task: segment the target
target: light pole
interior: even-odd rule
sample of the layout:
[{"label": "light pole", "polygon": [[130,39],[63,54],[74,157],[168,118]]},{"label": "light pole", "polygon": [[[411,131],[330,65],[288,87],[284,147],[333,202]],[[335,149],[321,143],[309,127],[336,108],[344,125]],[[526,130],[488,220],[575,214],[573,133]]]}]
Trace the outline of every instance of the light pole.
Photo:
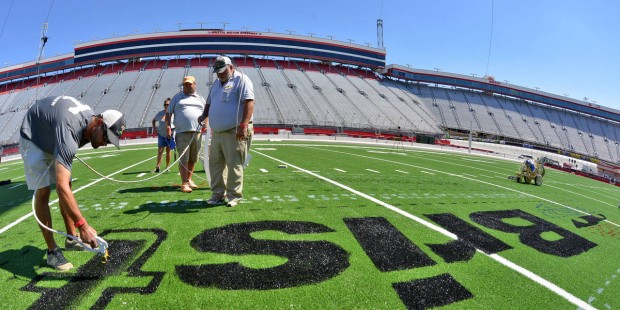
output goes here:
[{"label": "light pole", "polygon": [[223,26],[223,28],[221,29],[225,30],[226,25],[230,23],[226,22],[221,22]]}]

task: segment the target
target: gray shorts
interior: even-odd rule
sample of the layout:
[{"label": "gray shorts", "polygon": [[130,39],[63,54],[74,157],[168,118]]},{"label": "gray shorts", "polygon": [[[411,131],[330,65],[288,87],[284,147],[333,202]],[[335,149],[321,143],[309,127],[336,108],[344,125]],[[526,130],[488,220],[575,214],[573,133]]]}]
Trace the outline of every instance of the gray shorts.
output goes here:
[{"label": "gray shorts", "polygon": [[20,138],[20,151],[24,163],[25,177],[27,185],[29,190],[34,190],[46,187],[56,183],[55,159],[52,155],[44,152],[35,145],[35,144],[28,140]]}]

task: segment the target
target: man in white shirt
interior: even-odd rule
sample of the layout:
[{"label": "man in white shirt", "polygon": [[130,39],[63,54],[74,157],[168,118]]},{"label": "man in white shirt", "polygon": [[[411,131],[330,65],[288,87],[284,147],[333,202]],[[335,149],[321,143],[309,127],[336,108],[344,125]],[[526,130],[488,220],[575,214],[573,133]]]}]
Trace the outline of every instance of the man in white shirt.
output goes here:
[{"label": "man in white shirt", "polygon": [[197,186],[192,179],[195,164],[198,160],[198,156],[201,146],[201,132],[202,126],[198,122],[198,118],[202,113],[206,104],[205,100],[200,94],[196,92],[196,79],[192,76],[186,76],[183,80],[183,91],[175,95],[172,99],[168,108],[168,113],[166,114],[167,136],[172,138],[171,119],[171,115],[174,115],[174,125],[176,132],[176,139],[177,151],[182,152],[188,148],[179,161],[179,169],[182,182],[181,191],[185,193],[191,193]]}]

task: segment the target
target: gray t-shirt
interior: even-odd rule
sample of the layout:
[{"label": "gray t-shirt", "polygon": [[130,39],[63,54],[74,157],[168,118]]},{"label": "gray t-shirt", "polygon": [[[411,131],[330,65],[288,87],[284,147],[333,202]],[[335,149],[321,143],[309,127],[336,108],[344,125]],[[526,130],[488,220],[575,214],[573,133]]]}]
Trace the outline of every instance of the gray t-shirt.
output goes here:
[{"label": "gray t-shirt", "polygon": [[94,115],[94,111],[87,105],[83,104],[73,97],[61,96],[59,97],[47,97],[39,100],[33,104],[27,112],[24,118],[20,131],[21,137],[31,142],[44,152],[51,155],[70,171],[73,159],[78,149],[89,142],[83,138],[84,131]]},{"label": "gray t-shirt", "polygon": [[[166,114],[165,110],[161,110],[154,116],[153,121],[157,122],[157,133],[158,135],[163,137],[167,137],[167,127],[165,121],[165,114]],[[174,124],[174,115],[171,115],[171,128],[175,129]]]},{"label": "gray t-shirt", "polygon": [[238,125],[242,120],[245,101],[249,99],[254,100],[253,84],[247,76],[235,70],[232,77],[223,85],[219,80],[216,80],[213,85],[206,104],[210,104],[209,111],[209,125],[214,131],[221,132],[231,129]]},{"label": "gray t-shirt", "polygon": [[168,108],[169,113],[174,117],[173,123],[177,132],[200,131],[202,126],[198,123],[198,117],[201,116],[205,106],[205,99],[199,94],[197,92],[191,95],[186,95],[182,92],[180,92],[174,96],[171,101]]}]

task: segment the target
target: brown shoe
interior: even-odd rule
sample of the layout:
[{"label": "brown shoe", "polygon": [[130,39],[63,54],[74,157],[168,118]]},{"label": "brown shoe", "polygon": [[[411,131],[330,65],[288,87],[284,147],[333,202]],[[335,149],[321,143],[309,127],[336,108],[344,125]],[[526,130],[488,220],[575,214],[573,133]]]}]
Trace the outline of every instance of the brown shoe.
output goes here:
[{"label": "brown shoe", "polygon": [[195,189],[199,187],[192,181],[194,180],[190,180],[189,179],[188,184],[192,189]]},{"label": "brown shoe", "polygon": [[192,188],[190,187],[189,183],[183,183],[181,187],[181,191],[185,193],[190,193],[192,192]]}]

